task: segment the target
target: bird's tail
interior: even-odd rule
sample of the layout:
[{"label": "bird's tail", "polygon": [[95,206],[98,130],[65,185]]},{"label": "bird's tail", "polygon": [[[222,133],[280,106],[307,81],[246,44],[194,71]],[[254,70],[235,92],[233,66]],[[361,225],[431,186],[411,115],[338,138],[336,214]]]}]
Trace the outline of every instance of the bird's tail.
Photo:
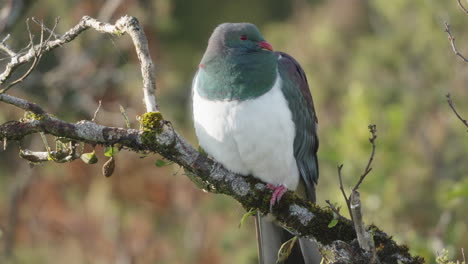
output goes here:
[{"label": "bird's tail", "polygon": [[[259,264],[273,264],[277,263],[278,252],[282,244],[292,238],[293,235],[266,217],[259,214],[257,214],[255,222],[256,222],[257,238],[258,243],[259,259]],[[298,243],[295,244],[288,258],[280,264],[319,264],[321,261],[321,257],[318,251],[315,243],[305,238],[300,238]]]}]

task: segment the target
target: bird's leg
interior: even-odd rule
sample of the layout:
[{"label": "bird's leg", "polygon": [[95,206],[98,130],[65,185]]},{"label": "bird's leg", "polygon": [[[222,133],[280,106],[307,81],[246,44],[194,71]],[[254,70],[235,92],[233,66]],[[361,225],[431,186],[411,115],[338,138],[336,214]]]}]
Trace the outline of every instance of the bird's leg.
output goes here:
[{"label": "bird's leg", "polygon": [[283,185],[278,185],[268,184],[267,187],[272,190],[273,190],[272,196],[270,200],[270,212],[272,211],[272,207],[278,202],[279,202],[282,197],[287,190],[287,188]]}]

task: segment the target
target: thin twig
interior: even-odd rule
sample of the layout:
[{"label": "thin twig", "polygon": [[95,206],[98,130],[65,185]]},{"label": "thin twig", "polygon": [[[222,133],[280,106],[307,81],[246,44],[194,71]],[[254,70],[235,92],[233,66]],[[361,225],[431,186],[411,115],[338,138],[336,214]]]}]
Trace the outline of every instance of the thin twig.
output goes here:
[{"label": "thin twig", "polygon": [[459,7],[467,14],[468,14],[468,10],[462,5],[461,0],[457,0],[458,2]]},{"label": "thin twig", "polygon": [[[14,86],[15,85],[25,80],[32,72],[38,64],[39,61],[42,56],[42,50],[44,42],[44,26],[45,25],[41,24],[41,35],[38,49],[37,51],[35,45],[34,47],[33,37],[29,25],[29,19],[27,19],[26,22],[28,33],[29,33],[30,43],[34,51],[34,59],[31,65],[27,71],[21,77],[7,85],[4,89],[0,90],[0,94],[4,93]],[[50,40],[50,35],[49,38]]]},{"label": "thin twig", "polygon": [[54,25],[52,29],[47,28],[49,27],[44,26],[43,21],[39,21],[37,18],[33,17],[31,19],[37,24],[42,27],[43,27],[45,31],[49,32],[49,40],[52,36],[56,39],[60,38],[61,36],[55,33],[55,29],[60,20],[60,17],[56,17]]},{"label": "thin twig", "polygon": [[48,154],[50,155],[51,151],[51,149],[49,145],[46,137],[45,136],[44,132],[40,132],[39,134],[40,134],[42,140]]},{"label": "thin twig", "polygon": [[0,50],[4,51],[5,53],[11,57],[13,57],[17,55],[5,42],[10,38],[10,34],[6,34],[8,35],[0,42]]},{"label": "thin twig", "polygon": [[[450,107],[460,121],[468,128],[468,121],[463,118],[458,112],[455,107],[453,101],[452,101],[450,93],[449,93],[445,96],[447,97],[447,101]],[[467,131],[468,133],[468,130]]]},{"label": "thin twig", "polygon": [[95,122],[95,120],[100,109],[102,104],[102,100],[99,100],[98,106],[94,113],[93,117],[91,121],[94,122]]},{"label": "thin twig", "polygon": [[119,105],[120,111],[125,121],[126,125],[127,128],[131,128],[131,125],[127,114],[126,111],[122,105]]},{"label": "thin twig", "polygon": [[8,33],[5,37],[0,43],[3,44],[9,39],[11,35],[9,34]]},{"label": "thin twig", "polygon": [[448,39],[450,42],[452,49],[455,54],[466,62],[468,62],[468,59],[463,56],[458,50],[455,43],[455,38],[452,34],[450,30],[450,26],[446,21],[445,23],[445,31],[448,35]]},{"label": "thin twig", "polygon": [[[155,95],[156,84],[155,75],[155,68],[150,56],[147,39],[141,26],[136,18],[129,16],[124,16],[118,19],[115,24],[103,23],[88,16],[84,16],[77,25],[62,35],[57,39],[49,41],[41,48],[41,54],[62,46],[76,38],[80,34],[86,30],[92,28],[99,32],[120,36],[128,32],[133,42],[140,64],[140,69],[142,74],[143,84],[144,100],[147,112],[154,112],[159,111]],[[35,59],[37,49],[42,43],[28,49],[25,54],[13,56],[3,72],[0,75],[0,84],[3,84],[13,73],[18,67]]]},{"label": "thin twig", "polygon": [[366,167],[363,173],[360,177],[358,181],[355,186],[354,185],[353,191],[356,191],[359,187],[362,182],[367,175],[371,172],[372,168],[371,166],[374,158],[376,146],[375,141],[376,137],[377,139],[376,130],[376,125],[374,124],[370,124],[368,127],[371,134],[371,138],[369,138],[369,140],[372,146],[372,151]]},{"label": "thin twig", "polygon": [[331,210],[341,219],[344,220],[348,220],[348,221],[350,220],[343,216],[342,216],[340,212],[341,207],[337,207],[328,200],[326,200],[326,202]]},{"label": "thin twig", "polygon": [[353,213],[351,206],[351,198],[352,194],[356,192],[363,181],[368,174],[372,171],[372,167],[371,166],[374,159],[376,146],[375,141],[377,137],[376,131],[377,132],[375,124],[370,124],[368,127],[371,134],[371,136],[369,140],[372,146],[372,150],[367,164],[362,175],[360,177],[355,186],[353,187],[352,192],[348,198],[348,196],[345,191],[343,185],[342,176],[342,172],[343,164],[339,165],[338,168],[338,175],[340,187],[341,192],[345,201],[352,221],[354,222],[354,218]]},{"label": "thin twig", "polygon": [[342,172],[343,164],[342,164],[337,167],[338,173],[339,182],[340,186],[340,189],[347,206],[349,214],[350,214],[351,220],[353,220],[353,217],[351,213],[350,201],[344,189],[342,179]]}]

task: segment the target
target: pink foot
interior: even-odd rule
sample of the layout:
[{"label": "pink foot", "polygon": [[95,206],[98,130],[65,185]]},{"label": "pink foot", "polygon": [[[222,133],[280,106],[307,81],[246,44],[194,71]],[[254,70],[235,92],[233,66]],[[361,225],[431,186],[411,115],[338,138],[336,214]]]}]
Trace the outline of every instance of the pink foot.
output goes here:
[{"label": "pink foot", "polygon": [[273,190],[272,196],[270,200],[270,211],[272,211],[272,207],[278,202],[279,202],[282,197],[287,190],[287,189],[285,186],[281,185],[276,186],[272,184],[268,184],[267,186],[268,188]]}]

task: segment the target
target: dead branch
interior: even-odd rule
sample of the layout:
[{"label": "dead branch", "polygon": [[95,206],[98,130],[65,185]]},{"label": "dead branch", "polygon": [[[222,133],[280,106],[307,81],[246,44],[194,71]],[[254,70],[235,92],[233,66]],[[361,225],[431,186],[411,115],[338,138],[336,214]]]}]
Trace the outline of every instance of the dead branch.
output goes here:
[{"label": "dead branch", "polygon": [[338,207],[330,202],[331,201],[327,200],[325,201],[330,209],[342,220],[350,221],[346,217],[342,216],[340,212],[341,207]]},{"label": "dead branch", "polygon": [[[372,150],[367,164],[364,170],[363,174],[362,174],[353,188],[352,191],[353,192],[357,191],[360,185],[368,174],[371,172],[372,168],[371,166],[374,159],[376,146],[375,141],[377,137],[376,132],[376,125],[371,123],[368,127],[371,134],[371,138],[369,138],[369,140],[372,146]],[[338,175],[340,187],[340,190],[344,198],[352,221],[354,221],[352,212],[351,203],[351,198],[352,192],[348,198],[348,196],[345,191],[343,185],[342,176],[342,172],[343,164],[342,164],[338,166]]]},{"label": "dead branch", "polygon": [[455,38],[452,34],[450,29],[450,25],[446,22],[445,23],[445,31],[448,35],[448,39],[451,45],[453,52],[459,57],[466,62],[468,62],[468,59],[466,58],[459,52],[457,47],[455,43]]},{"label": "dead branch", "polygon": [[10,54],[11,58],[4,71],[0,75],[0,84],[3,84],[13,73],[18,67],[35,59],[37,54],[37,50],[41,49],[41,55],[54,49],[60,47],[73,40],[87,29],[92,28],[99,32],[111,34],[119,36],[128,33],[132,39],[140,62],[143,81],[144,100],[148,112],[158,111],[158,107],[156,103],[155,96],[156,83],[155,80],[155,69],[150,56],[146,37],[137,19],[129,16],[124,16],[117,20],[115,24],[102,23],[88,16],[84,16],[78,24],[57,39],[49,41],[41,47],[41,44],[31,46],[25,54],[14,53]]},{"label": "dead branch", "polygon": [[461,0],[457,0],[458,4],[459,7],[467,14],[468,14],[468,10],[465,8],[461,2]]},{"label": "dead branch", "polygon": [[350,197],[350,201],[351,213],[353,217],[353,222],[359,244],[361,248],[367,251],[371,252],[372,256],[371,263],[380,263],[377,257],[374,241],[370,233],[366,230],[365,225],[363,219],[361,207],[360,193],[356,190],[352,190]]},{"label": "dead branch", "polygon": [[360,193],[359,195],[358,189],[361,184],[365,178],[372,170],[371,166],[374,159],[376,146],[375,141],[377,137],[376,131],[377,132],[375,124],[370,124],[368,127],[371,134],[369,141],[372,146],[372,150],[367,164],[363,172],[358,180],[356,184],[353,188],[349,197],[347,195],[344,189],[342,181],[342,173],[341,173],[343,165],[338,166],[338,175],[340,187],[341,192],[345,200],[358,240],[358,242],[361,248],[371,253],[371,258],[369,263],[379,263],[379,259],[377,258],[375,245],[373,239],[366,229],[363,220],[361,208]]},{"label": "dead branch", "polygon": [[372,150],[367,164],[365,169],[363,173],[360,177],[358,181],[354,187],[353,186],[353,191],[359,190],[358,189],[360,185],[368,174],[371,172],[372,168],[371,166],[375,155],[375,151],[376,147],[375,141],[377,137],[376,132],[376,125],[374,124],[370,124],[368,127],[371,134],[371,138],[369,138],[369,140],[372,146]]},{"label": "dead branch", "polygon": [[340,190],[346,203],[348,211],[350,215],[351,219],[351,221],[353,217],[351,213],[350,201],[347,195],[345,190],[344,189],[342,178],[342,172],[343,164],[342,164],[337,167],[338,173],[339,182],[340,186]]},{"label": "dead branch", "polygon": [[[447,101],[450,107],[460,121],[468,128],[468,121],[463,118],[462,117],[458,112],[455,107],[453,101],[452,101],[450,93],[449,93],[445,96],[447,97]],[[467,131],[468,133],[468,130]]]}]

